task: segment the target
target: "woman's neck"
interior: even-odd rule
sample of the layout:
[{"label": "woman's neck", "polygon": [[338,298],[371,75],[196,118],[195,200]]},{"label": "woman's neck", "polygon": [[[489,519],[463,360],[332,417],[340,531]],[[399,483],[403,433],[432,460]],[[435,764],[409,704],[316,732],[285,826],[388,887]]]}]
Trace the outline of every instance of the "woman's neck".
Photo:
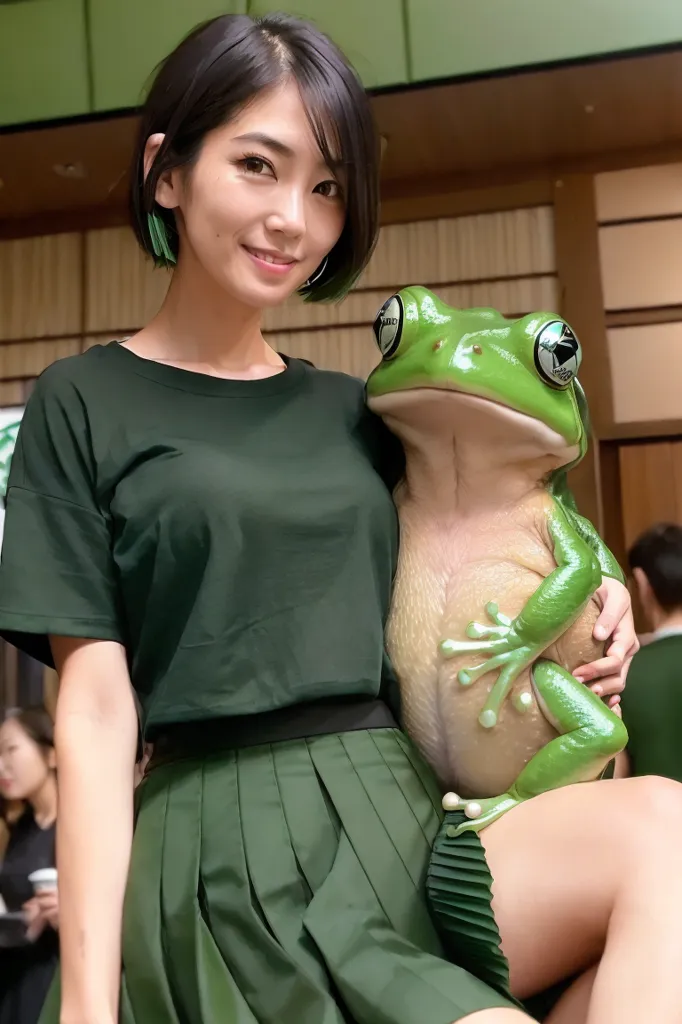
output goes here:
[{"label": "woman's neck", "polygon": [[167,295],[157,315],[133,340],[132,349],[144,357],[186,366],[206,372],[237,377],[266,376],[283,368],[283,361],[266,342],[261,334],[261,311],[241,303],[223,289],[193,260],[180,263],[174,272]]},{"label": "woman's neck", "polygon": [[56,777],[54,772],[50,771],[40,788],[33,794],[29,798],[35,820],[39,827],[44,829],[53,824],[57,816],[57,802],[58,798]]}]

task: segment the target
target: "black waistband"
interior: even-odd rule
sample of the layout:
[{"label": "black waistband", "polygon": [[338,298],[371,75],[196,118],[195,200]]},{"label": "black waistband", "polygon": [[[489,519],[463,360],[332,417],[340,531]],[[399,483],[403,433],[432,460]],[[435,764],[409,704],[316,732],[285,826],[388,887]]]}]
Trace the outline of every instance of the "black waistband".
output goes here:
[{"label": "black waistband", "polygon": [[147,770],[179,760],[212,754],[218,752],[345,732],[383,728],[398,728],[397,722],[386,704],[379,700],[355,700],[351,701],[324,701],[294,706],[252,715],[212,719],[163,727],[152,739],[153,753]]}]

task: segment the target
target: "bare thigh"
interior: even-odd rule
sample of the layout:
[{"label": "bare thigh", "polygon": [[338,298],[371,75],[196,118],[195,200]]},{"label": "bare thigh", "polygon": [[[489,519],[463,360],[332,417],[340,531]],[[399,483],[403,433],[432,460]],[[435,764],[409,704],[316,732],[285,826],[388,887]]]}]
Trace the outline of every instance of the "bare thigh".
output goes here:
[{"label": "bare thigh", "polygon": [[576,785],[543,794],[513,809],[481,833],[493,880],[493,904],[505,954],[510,964],[511,989],[522,1000],[598,963],[604,949],[608,924],[619,888],[636,876],[636,865],[649,864],[653,872],[660,859],[661,842],[682,840],[682,786],[662,779],[635,778]]}]

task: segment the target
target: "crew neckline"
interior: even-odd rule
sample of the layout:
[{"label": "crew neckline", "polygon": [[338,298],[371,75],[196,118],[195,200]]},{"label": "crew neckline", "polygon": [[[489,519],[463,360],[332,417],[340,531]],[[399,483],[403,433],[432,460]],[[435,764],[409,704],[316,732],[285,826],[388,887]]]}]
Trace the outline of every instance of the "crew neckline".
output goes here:
[{"label": "crew neckline", "polygon": [[123,345],[121,341],[115,340],[101,347],[123,363],[127,363],[136,374],[168,387],[190,393],[218,396],[251,397],[264,397],[285,392],[301,382],[305,374],[305,365],[302,361],[279,353],[285,365],[285,369],[268,377],[253,379],[240,379],[219,377],[170,365],[140,356]]},{"label": "crew neckline", "polygon": [[662,627],[661,629],[654,631],[652,641],[656,641],[682,636],[682,626],[675,626],[671,627]]}]

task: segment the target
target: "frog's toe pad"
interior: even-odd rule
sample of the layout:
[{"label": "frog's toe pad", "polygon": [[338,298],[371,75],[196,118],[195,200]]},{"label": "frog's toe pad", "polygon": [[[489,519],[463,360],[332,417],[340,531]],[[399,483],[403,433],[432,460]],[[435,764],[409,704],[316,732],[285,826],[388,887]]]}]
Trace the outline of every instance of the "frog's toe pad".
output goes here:
[{"label": "frog's toe pad", "polygon": [[512,621],[511,618],[499,611],[498,603],[490,601],[486,606],[486,612],[491,621],[495,623],[498,626],[507,627],[511,626]]},{"label": "frog's toe pad", "polygon": [[451,791],[445,794],[442,799],[442,807],[446,812],[460,810],[465,802],[456,793]]},{"label": "frog's toe pad", "polygon": [[[509,810],[518,805],[522,801],[508,792],[497,797],[478,800],[460,801],[458,810],[463,810],[468,820],[457,825],[448,826],[446,833],[450,838],[454,838],[466,831],[473,831],[478,832],[496,820]],[[449,807],[445,810],[455,810]]]}]

